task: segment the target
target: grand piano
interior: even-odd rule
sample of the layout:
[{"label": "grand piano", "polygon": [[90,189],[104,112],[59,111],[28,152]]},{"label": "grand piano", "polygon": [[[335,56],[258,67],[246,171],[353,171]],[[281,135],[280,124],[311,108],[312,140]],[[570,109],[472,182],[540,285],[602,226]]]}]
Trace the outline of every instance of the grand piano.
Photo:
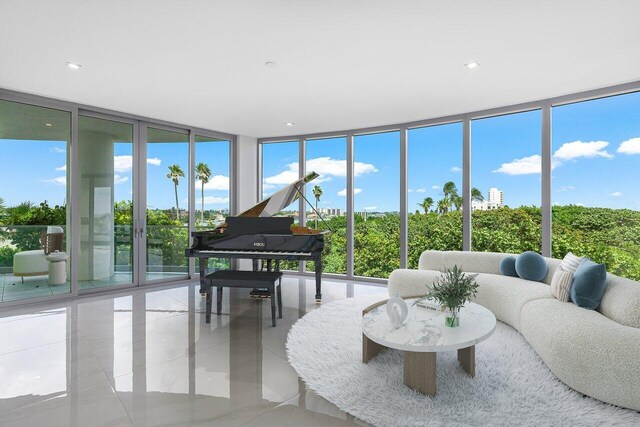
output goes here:
[{"label": "grand piano", "polygon": [[302,196],[315,212],[315,210],[301,191],[303,186],[320,175],[312,171],[304,177],[278,191],[246,211],[236,216],[227,217],[225,222],[213,230],[192,232],[192,245],[184,251],[186,256],[199,258],[200,289],[202,294],[206,288],[204,282],[209,258],[244,259],[252,259],[255,270],[260,260],[270,269],[274,260],[277,271],[281,260],[306,260],[315,262],[316,301],[321,302],[321,292],[322,253],[324,246],[324,238],[328,230],[322,231],[293,225],[293,217],[274,217],[273,215],[287,207]]}]

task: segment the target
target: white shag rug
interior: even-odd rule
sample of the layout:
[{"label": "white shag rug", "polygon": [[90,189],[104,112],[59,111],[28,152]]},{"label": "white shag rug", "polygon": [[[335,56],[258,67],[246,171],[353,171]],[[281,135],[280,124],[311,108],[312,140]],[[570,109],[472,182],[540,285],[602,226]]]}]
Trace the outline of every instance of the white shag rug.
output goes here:
[{"label": "white shag rug", "polygon": [[289,361],[307,386],[342,410],[376,426],[445,426],[524,425],[547,426],[640,425],[640,414],[634,411],[616,407],[582,395],[568,387],[557,379],[522,336],[514,329],[499,321],[493,336],[476,346],[476,378],[469,378],[460,365],[455,351],[437,354],[437,396],[429,397],[409,389],[402,383],[402,352],[394,350],[385,350],[367,364],[362,363],[362,342],[361,323],[362,309],[377,301],[379,297],[362,297],[342,300],[324,305],[304,316],[290,330],[286,346]]}]

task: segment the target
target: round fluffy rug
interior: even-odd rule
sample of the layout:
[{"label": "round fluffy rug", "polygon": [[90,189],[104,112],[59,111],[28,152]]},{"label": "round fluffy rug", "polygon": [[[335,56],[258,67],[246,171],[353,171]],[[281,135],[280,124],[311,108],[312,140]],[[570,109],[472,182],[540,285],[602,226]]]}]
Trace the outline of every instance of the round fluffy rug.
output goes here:
[{"label": "round fluffy rug", "polygon": [[582,395],[566,386],[554,376],[523,337],[514,329],[500,322],[492,336],[476,346],[476,378],[470,378],[459,365],[455,351],[439,353],[437,361],[437,396],[427,397],[408,388],[402,383],[402,353],[394,350],[383,351],[367,364],[362,363],[361,310],[381,298],[364,297],[343,300],[324,305],[303,317],[290,330],[287,342],[288,359],[308,387],[341,409],[365,421],[378,426],[503,425],[570,426],[583,425],[640,425],[640,413],[613,406]]}]

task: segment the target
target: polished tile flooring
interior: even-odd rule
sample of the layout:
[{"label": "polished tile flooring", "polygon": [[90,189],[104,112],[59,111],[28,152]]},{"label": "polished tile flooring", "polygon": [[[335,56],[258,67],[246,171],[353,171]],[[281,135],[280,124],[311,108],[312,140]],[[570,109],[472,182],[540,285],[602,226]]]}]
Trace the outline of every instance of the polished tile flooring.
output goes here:
[{"label": "polished tile flooring", "polygon": [[[60,294],[70,293],[70,282],[60,285],[51,285],[49,284],[47,275],[37,276],[18,277],[11,274],[0,274],[0,302],[14,301]],[[82,290],[107,287],[131,283],[132,279],[131,273],[117,273],[108,279],[79,282],[79,289]],[[183,273],[162,273],[148,273],[147,280],[174,280],[185,274]]]},{"label": "polished tile flooring", "polygon": [[[269,301],[249,299],[247,289],[231,289],[224,294],[222,316],[214,316],[210,325],[204,322],[204,302],[195,283],[173,287],[138,289],[62,302],[26,306],[0,310],[0,425],[5,426],[209,426],[333,426],[366,425],[306,388],[286,359],[285,346],[288,329],[304,314],[316,308],[314,280],[302,277],[289,276],[283,279],[283,316],[275,328],[271,326]],[[386,295],[386,288],[376,285],[324,279],[323,284],[323,303],[360,295]]]}]

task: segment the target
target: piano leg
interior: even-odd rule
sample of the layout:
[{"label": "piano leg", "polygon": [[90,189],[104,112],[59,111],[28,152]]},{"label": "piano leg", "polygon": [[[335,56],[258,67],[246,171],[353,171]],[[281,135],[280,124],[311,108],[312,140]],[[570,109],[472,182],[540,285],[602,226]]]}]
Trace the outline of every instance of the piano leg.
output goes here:
[{"label": "piano leg", "polygon": [[322,257],[320,256],[314,260],[315,262],[315,273],[316,289],[316,293],[315,298],[317,303],[320,303],[321,301],[322,296],[321,291],[321,285],[322,263]]},{"label": "piano leg", "polygon": [[205,296],[207,289],[205,281],[205,277],[207,273],[208,258],[199,258],[199,268],[200,288],[200,292],[201,296]]}]

